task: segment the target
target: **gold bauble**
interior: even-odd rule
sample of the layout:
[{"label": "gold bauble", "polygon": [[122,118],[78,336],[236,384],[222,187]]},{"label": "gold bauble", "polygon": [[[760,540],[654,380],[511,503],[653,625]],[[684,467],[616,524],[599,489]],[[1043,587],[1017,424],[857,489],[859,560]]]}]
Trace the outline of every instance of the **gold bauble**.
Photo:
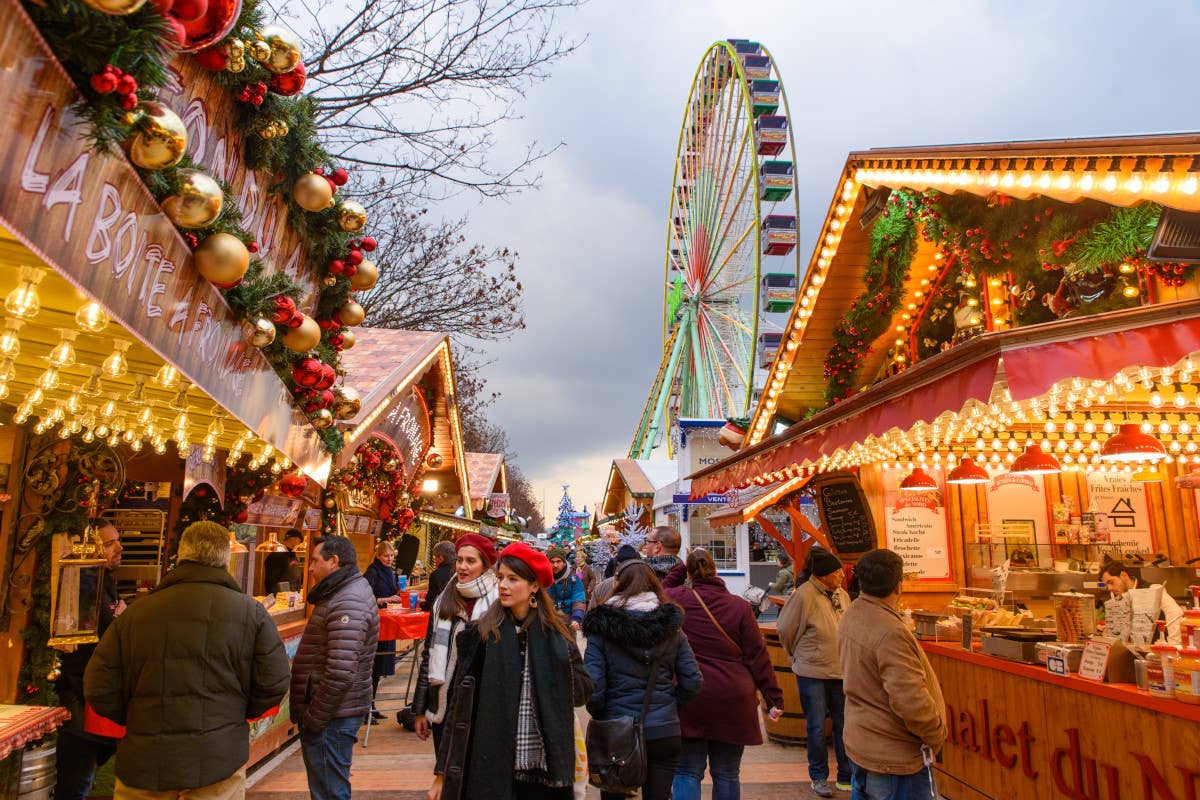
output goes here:
[{"label": "gold bauble", "polygon": [[337,278],[333,276],[326,276],[322,281],[323,285],[328,288],[331,288],[337,284]]},{"label": "gold bauble", "polygon": [[336,507],[336,503],[335,499],[331,496],[327,496],[323,501],[323,506],[327,509],[332,510]]},{"label": "gold bauble", "polygon": [[271,57],[271,47],[265,42],[261,40],[255,40],[249,44],[251,57],[258,61],[263,62],[267,60]]},{"label": "gold bauble", "polygon": [[342,349],[347,350],[353,348],[356,343],[356,336],[352,330],[348,329],[345,329],[339,332],[342,336]]},{"label": "gold bauble", "polygon": [[298,178],[293,187],[293,197],[297,204],[307,211],[316,212],[325,210],[333,196],[333,190],[328,181],[322,176],[310,173]]},{"label": "gold bauble", "polygon": [[236,237],[226,233],[214,233],[201,242],[194,252],[194,263],[197,270],[204,278],[220,288],[229,288],[242,279],[248,269],[250,258],[249,249]]},{"label": "gold bauble", "polygon": [[136,12],[145,4],[146,0],[82,0],[86,5],[92,9],[108,15],[117,16],[127,15]]},{"label": "gold bauble", "polygon": [[327,409],[320,409],[312,414],[310,418],[314,426],[319,430],[324,430],[333,426],[335,422],[333,414]]},{"label": "gold bauble", "polygon": [[300,40],[294,33],[278,25],[266,25],[257,34],[258,40],[266,45],[269,49],[264,58],[259,58],[263,51],[255,44],[251,44],[251,55],[270,71],[279,74],[290,72],[301,62]]},{"label": "gold bauble", "polygon": [[346,232],[354,233],[361,230],[367,222],[367,212],[362,205],[354,201],[346,201],[341,204],[337,214],[338,225]]},{"label": "gold bauble", "polygon": [[281,338],[284,345],[289,349],[295,352],[306,352],[314,348],[320,343],[322,330],[315,320],[306,315],[301,325],[295,328],[286,328]]},{"label": "gold bauble", "polygon": [[217,220],[222,208],[223,194],[220,185],[212,178],[199,170],[191,169],[183,169],[178,171],[181,182],[179,193],[166,198],[162,203],[162,209],[175,224],[183,228],[198,229],[207,227]]},{"label": "gold bauble", "polygon": [[349,420],[359,413],[361,409],[361,399],[357,391],[350,387],[342,386],[334,389],[335,401],[332,411],[335,417],[340,420]]},{"label": "gold bauble", "polygon": [[365,318],[365,311],[361,305],[353,300],[349,300],[346,304],[341,307],[335,312],[335,316],[338,321],[344,325],[349,326],[355,326],[361,324]]},{"label": "gold bauble", "polygon": [[136,165],[144,169],[159,170],[173,166],[179,162],[185,153],[187,142],[186,129],[181,119],[167,106],[153,101],[142,101],[134,113],[135,131],[126,142],[130,160]]},{"label": "gold bauble", "polygon": [[357,266],[355,274],[349,279],[351,285],[354,289],[363,291],[368,290],[374,287],[377,281],[379,272],[377,267],[371,260],[364,260]]},{"label": "gold bauble", "polygon": [[444,460],[440,454],[436,452],[430,452],[426,458],[426,464],[432,469],[436,470],[443,466]]},{"label": "gold bauble", "polygon": [[244,336],[247,342],[256,347],[265,347],[273,343],[276,337],[276,329],[274,324],[271,320],[261,317],[245,321],[242,327]]}]

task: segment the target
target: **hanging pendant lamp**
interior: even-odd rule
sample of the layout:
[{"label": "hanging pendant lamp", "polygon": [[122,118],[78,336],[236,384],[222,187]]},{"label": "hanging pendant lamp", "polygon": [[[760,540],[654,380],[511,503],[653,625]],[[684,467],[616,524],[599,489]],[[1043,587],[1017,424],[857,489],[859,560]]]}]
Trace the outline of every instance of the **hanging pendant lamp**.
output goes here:
[{"label": "hanging pendant lamp", "polygon": [[914,468],[912,472],[901,481],[899,488],[902,491],[909,491],[913,492],[924,491],[934,491],[938,489],[938,485],[935,479],[918,466]]},{"label": "hanging pendant lamp", "polygon": [[1162,443],[1153,436],[1143,433],[1137,424],[1127,423],[1119,425],[1117,432],[1106,441],[1101,449],[1099,457],[1104,462],[1130,462],[1143,461],[1156,462],[1169,456]]},{"label": "hanging pendant lamp", "polygon": [[987,471],[978,465],[969,457],[963,457],[959,465],[950,472],[946,479],[946,483],[959,484],[973,484],[986,483],[990,481],[990,477]]},{"label": "hanging pendant lamp", "polygon": [[1023,453],[1015,459],[1009,471],[1014,474],[1038,474],[1042,475],[1062,472],[1062,467],[1059,461],[1053,456],[1043,451],[1040,444],[1029,444]]}]

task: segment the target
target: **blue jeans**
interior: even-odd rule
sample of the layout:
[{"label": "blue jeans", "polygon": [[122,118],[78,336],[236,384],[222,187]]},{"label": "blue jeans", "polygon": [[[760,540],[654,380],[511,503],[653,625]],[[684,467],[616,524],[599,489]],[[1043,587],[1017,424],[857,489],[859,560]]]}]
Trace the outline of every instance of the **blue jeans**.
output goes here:
[{"label": "blue jeans", "polygon": [[673,785],[673,800],[701,800],[700,785],[707,765],[712,777],[713,785],[712,800],[740,800],[740,768],[744,747],[708,739],[684,738],[682,754],[677,764]]},{"label": "blue jeans", "polygon": [[322,731],[309,731],[302,729],[300,735],[302,755],[307,774],[310,794],[313,800],[351,800],[351,787],[349,778],[353,747],[357,739],[357,730],[364,720],[360,716],[333,719]]},{"label": "blue jeans", "polygon": [[937,800],[932,788],[929,768],[927,767],[912,775],[892,775],[872,772],[853,763],[852,791],[851,800]]},{"label": "blue jeans", "polygon": [[827,780],[829,776],[828,752],[824,731],[826,715],[831,718],[833,744],[837,763],[837,782],[844,783],[849,782],[851,775],[851,766],[843,744],[844,711],[845,697],[841,680],[812,678],[797,676],[799,695],[806,723],[807,752],[810,780]]}]

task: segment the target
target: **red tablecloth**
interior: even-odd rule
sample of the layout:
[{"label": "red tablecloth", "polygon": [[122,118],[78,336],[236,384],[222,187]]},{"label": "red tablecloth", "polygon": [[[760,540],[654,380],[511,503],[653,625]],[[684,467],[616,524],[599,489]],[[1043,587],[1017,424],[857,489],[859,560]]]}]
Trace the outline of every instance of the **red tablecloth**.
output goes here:
[{"label": "red tablecloth", "polygon": [[379,614],[380,619],[379,634],[379,641],[406,640],[413,640],[424,639],[429,618],[429,612],[412,612],[405,610],[396,610],[380,609]]},{"label": "red tablecloth", "polygon": [[12,752],[54,731],[71,716],[66,708],[16,705],[0,705],[0,758],[6,757]]}]

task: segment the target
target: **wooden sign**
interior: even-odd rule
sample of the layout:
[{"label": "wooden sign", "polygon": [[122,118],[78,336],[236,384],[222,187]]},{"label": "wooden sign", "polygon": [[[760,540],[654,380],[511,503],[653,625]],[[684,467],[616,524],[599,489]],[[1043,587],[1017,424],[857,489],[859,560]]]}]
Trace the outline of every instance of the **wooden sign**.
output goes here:
[{"label": "wooden sign", "polygon": [[300,510],[305,505],[303,501],[279,495],[267,494],[261,500],[251,503],[247,508],[247,524],[292,528],[300,517]]},{"label": "wooden sign", "polygon": [[324,480],[330,461],[309,422],[292,407],[290,394],[258,349],[247,345],[222,295],[193,269],[190,250],[122,155],[89,150],[82,121],[70,112],[79,95],[36,29],[14,0],[0,0],[0,67],[7,78],[0,82],[0,104],[7,110],[0,118],[0,153],[11,168],[0,173],[0,221],[21,242],[58,273],[96,299],[119,325],[171,364],[228,411],[317,480]]},{"label": "wooden sign", "polygon": [[414,386],[409,393],[394,402],[385,416],[372,431],[372,435],[383,438],[393,445],[399,453],[403,462],[405,476],[410,479],[416,472],[429,449],[432,439],[432,430],[429,412],[422,393]]},{"label": "wooden sign", "polygon": [[858,480],[852,476],[844,476],[820,482],[816,485],[817,503],[823,529],[838,554],[853,554],[866,552],[876,547],[874,524],[866,497]]}]

